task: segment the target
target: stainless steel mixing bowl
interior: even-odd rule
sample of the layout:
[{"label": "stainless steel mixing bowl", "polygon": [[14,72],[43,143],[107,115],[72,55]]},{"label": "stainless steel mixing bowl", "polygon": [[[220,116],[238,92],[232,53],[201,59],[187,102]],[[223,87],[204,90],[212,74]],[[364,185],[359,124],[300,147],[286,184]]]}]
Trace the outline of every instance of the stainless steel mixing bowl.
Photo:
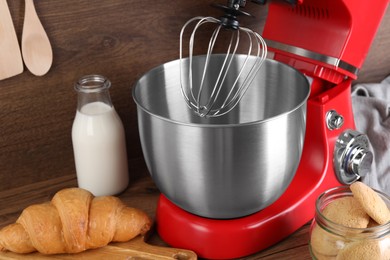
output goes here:
[{"label": "stainless steel mixing bowl", "polygon": [[[172,202],[188,212],[204,217],[222,219],[242,217],[263,209],[279,198],[289,185],[294,176],[301,157],[306,125],[306,103],[310,90],[306,77],[296,70],[284,64],[271,60],[266,60],[241,102],[228,114],[215,118],[201,118],[188,108],[181,93],[180,82],[179,61],[175,60],[154,68],[139,79],[133,89],[133,97],[137,105],[138,125],[143,152],[149,172],[160,191]],[[218,68],[223,59],[220,54],[212,58],[211,72],[206,80],[211,80],[218,75]],[[194,57],[193,71],[194,79],[203,72],[204,55]],[[245,56],[236,56],[233,61],[238,70]]]}]

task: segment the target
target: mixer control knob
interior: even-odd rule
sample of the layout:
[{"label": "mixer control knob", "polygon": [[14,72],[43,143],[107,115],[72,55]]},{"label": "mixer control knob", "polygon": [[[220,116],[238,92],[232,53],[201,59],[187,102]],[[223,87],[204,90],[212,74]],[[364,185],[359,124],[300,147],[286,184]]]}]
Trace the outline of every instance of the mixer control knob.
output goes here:
[{"label": "mixer control knob", "polygon": [[331,110],[327,112],[326,119],[327,126],[329,130],[333,130],[341,128],[341,127],[344,123],[344,119],[343,116],[338,113],[334,110]]},{"label": "mixer control knob", "polygon": [[350,184],[369,173],[373,159],[373,155],[369,148],[369,142],[367,136],[356,131],[352,130],[345,130],[339,137],[336,142],[334,153],[334,168],[337,176],[340,182],[346,184]]}]

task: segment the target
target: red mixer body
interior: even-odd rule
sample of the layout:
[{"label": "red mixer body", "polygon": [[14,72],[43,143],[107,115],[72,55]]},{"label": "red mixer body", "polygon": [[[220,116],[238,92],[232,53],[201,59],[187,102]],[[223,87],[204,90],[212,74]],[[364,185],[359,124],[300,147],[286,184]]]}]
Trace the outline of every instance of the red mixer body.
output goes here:
[{"label": "red mixer body", "polygon": [[[355,129],[351,100],[351,83],[363,63],[381,20],[388,4],[388,0],[380,0],[373,2],[361,0],[340,0],[336,1],[304,0],[301,4],[294,6],[276,1],[269,4],[269,11],[262,36],[267,40],[268,47],[274,54],[274,59],[294,67],[312,79],[311,94],[307,104],[306,136],[301,161],[293,181],[282,196],[270,206],[250,216],[228,220],[219,220],[203,218],[189,213],[176,206],[161,194],[157,210],[157,231],[164,241],[173,246],[194,250],[200,257],[215,259],[237,258],[255,253],[276,243],[291,234],[312,219],[314,215],[316,198],[327,189],[341,185],[333,167],[333,154],[336,140],[345,129]],[[327,111],[335,110],[344,117],[344,124],[338,129],[329,130],[326,121]]]}]

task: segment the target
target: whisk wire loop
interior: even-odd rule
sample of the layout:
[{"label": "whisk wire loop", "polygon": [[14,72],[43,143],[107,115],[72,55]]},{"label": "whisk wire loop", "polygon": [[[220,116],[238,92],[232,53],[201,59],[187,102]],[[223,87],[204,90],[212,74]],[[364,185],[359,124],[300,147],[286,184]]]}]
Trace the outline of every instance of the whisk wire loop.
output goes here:
[{"label": "whisk wire loop", "polygon": [[[208,102],[205,106],[201,106],[205,109],[204,115],[206,116],[211,112],[216,100],[217,100],[229,71],[229,67],[230,67],[233,60],[233,58],[237,50],[239,41],[239,31],[236,31],[231,35],[227,51],[223,62],[215,84],[210,96],[210,98]],[[230,52],[233,44],[234,38],[235,40],[234,48],[232,52],[231,54]],[[212,55],[208,51],[207,56]]]},{"label": "whisk wire loop", "polygon": [[[186,22],[182,28],[180,34],[180,42],[179,44],[180,52],[179,56],[181,91],[187,104],[189,108],[198,110],[199,106],[196,105],[197,102],[191,102],[196,100],[193,89],[192,66],[193,62],[192,61],[193,55],[194,41],[196,30],[203,24],[207,22],[214,23],[219,23],[219,20],[213,17],[202,17],[198,16],[191,19]],[[183,68],[183,37],[185,30],[190,24],[194,22],[194,21],[198,21],[195,26],[190,38],[189,43],[189,52],[188,61],[189,59],[188,66],[189,66],[188,73],[188,78],[187,82],[189,86],[189,92],[185,91],[184,83]],[[203,73],[203,77],[206,75]]]},{"label": "whisk wire loop", "polygon": [[[247,63],[249,58],[252,51],[252,45],[253,37],[256,41],[257,46],[267,46],[264,40],[259,34],[255,33],[257,35],[252,35],[254,32],[246,28],[241,27],[240,29],[246,32],[250,42],[250,47],[248,51],[248,55],[245,59],[244,64],[243,64],[239,73],[225,101],[222,105],[221,108],[229,107],[229,110],[227,110],[223,113],[218,114],[221,115],[225,114],[229,112],[234,108],[244,95],[250,86],[254,79],[257,73],[265,59],[267,54],[266,48],[262,52],[262,49],[258,47],[256,55],[260,59],[256,59],[254,65],[251,67],[247,77],[245,77],[242,83],[238,87],[237,91],[234,92],[234,88],[236,88],[239,77],[242,75],[244,68]],[[235,93],[233,97],[229,98],[232,93]]]},{"label": "whisk wire loop", "polygon": [[[204,85],[205,79],[207,74],[207,70],[210,63],[210,58],[217,38],[222,27],[218,26],[213,32],[213,33],[210,39],[206,57],[206,59],[203,72],[197,97],[197,104],[199,104],[197,107],[197,113],[201,113],[200,109],[203,109],[209,105],[214,94],[216,89],[216,84],[212,91],[211,96],[211,97],[208,103],[204,105],[201,104],[201,96]],[[218,83],[218,78],[217,81]]]}]

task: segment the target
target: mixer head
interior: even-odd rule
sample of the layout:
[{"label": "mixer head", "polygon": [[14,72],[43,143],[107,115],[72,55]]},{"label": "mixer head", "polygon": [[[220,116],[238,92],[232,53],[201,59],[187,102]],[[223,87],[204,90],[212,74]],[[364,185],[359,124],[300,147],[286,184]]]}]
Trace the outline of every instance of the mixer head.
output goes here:
[{"label": "mixer head", "polygon": [[[257,33],[248,28],[241,27],[237,19],[238,16],[242,15],[251,16],[238,8],[245,6],[245,0],[228,0],[227,6],[214,4],[213,6],[224,11],[224,15],[218,19],[213,17],[195,17],[186,22],[182,28],[180,34],[180,73],[181,89],[184,99],[189,107],[200,117],[215,117],[224,115],[231,111],[239,102],[251,84],[267,55],[267,49],[266,44],[262,37]],[[214,26],[205,54],[205,61],[202,67],[202,72],[194,71],[195,69],[199,70],[199,66],[194,66],[193,61],[195,45],[195,35],[202,26],[205,27],[210,25]],[[225,57],[221,67],[217,68],[210,66],[215,55],[215,47],[218,39],[224,41],[227,39],[225,44],[226,48],[224,52]],[[188,58],[184,59],[184,42],[185,32],[190,25],[193,26],[188,42]],[[235,55],[245,55],[244,63],[238,64],[233,62]],[[238,54],[240,49],[245,49],[244,53]],[[227,81],[226,78],[232,78],[236,79]],[[201,75],[201,77],[194,77],[194,75]],[[233,82],[233,84],[228,84],[225,82]]]}]

